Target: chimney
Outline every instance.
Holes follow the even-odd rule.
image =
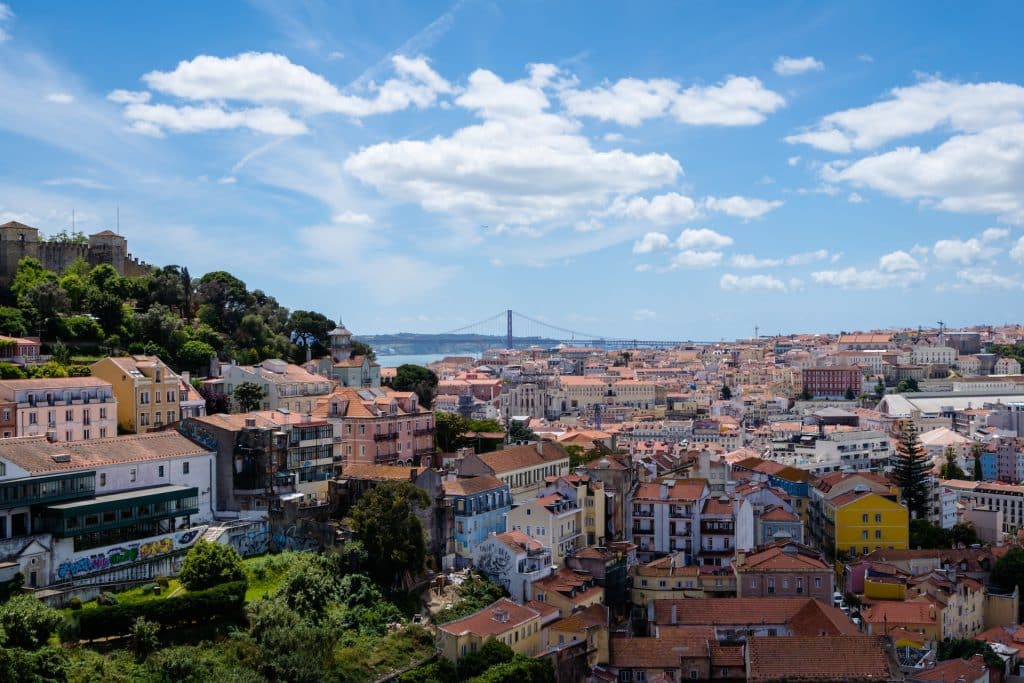
[[[539,455],[543,455],[543,447],[542,442],[539,438],[535,445],[537,452]]]

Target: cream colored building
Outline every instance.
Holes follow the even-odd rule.
[[[117,403],[117,422],[122,431],[129,433],[144,433],[180,419],[180,400],[179,389],[180,377],[156,356],[134,355],[132,356],[105,358],[90,366],[91,374],[110,383]]]
[[[468,454],[459,463],[458,475],[463,476],[493,475],[508,485],[515,502],[521,502],[533,498],[539,490],[545,486],[548,477],[557,478],[569,474],[569,455],[557,442],[541,441],[535,443],[511,447],[485,454]]]
[[[237,386],[245,382],[255,383],[264,390],[262,410],[287,410],[291,412],[306,414],[310,413],[316,405],[319,398],[330,393],[334,384],[329,378],[314,374],[299,366],[277,359],[268,359],[254,366],[223,365],[221,369],[224,391],[230,397]],[[233,405],[233,411],[238,413],[238,407]]]
[[[466,617],[439,626],[437,630],[437,646],[441,655],[452,662],[456,662],[466,655],[476,651],[489,640],[498,640],[506,644],[516,653],[532,657],[541,651],[541,613],[531,608],[520,605],[506,598],[502,598],[482,610]]]
[[[552,565],[563,566],[566,555],[588,546],[603,546],[605,542],[605,523],[606,499],[603,483],[583,475],[572,474],[558,479],[540,491],[536,497],[515,504],[506,515],[506,527],[508,531],[521,531],[544,546],[552,549]]]

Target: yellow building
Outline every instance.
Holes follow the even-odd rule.
[[[91,375],[110,382],[117,404],[117,419],[120,430],[127,433],[144,433],[181,419],[179,385],[180,377],[156,356],[135,355],[123,357],[104,358],[90,366]]]
[[[506,516],[506,528],[511,531],[521,531],[543,545],[552,549],[552,563],[558,566],[564,565],[564,557],[587,546],[603,546],[605,542],[606,499],[603,483],[586,475],[569,474],[561,477],[548,477],[546,486],[533,499],[517,500]]]
[[[600,663],[609,661],[609,614],[607,606],[595,604],[552,623],[546,630],[546,645],[549,651],[582,642],[586,642],[587,664],[592,667]]]
[[[466,617],[438,626],[438,651],[448,660],[456,662],[462,657],[477,650],[487,641],[495,639],[507,644],[514,652],[532,657],[541,651],[541,614],[532,608],[520,605],[506,598],[502,598],[482,610]]]
[[[907,508],[895,500],[895,495],[885,495],[857,488],[825,502],[823,512],[826,538],[834,539],[835,553],[847,553],[851,556],[864,555],[876,550],[887,549],[908,549],[909,517]]]
[[[702,588],[699,568],[695,565],[685,566],[685,553],[676,553],[646,564],[634,566],[630,571],[633,578],[631,590],[631,601],[634,605],[645,606],[651,601],[665,599],[702,598],[706,597]]]

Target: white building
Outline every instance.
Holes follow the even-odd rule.
[[[531,585],[535,580],[543,578],[551,574],[553,569],[551,550],[521,531],[510,531],[500,534],[492,534],[484,541],[476,546],[473,553],[473,565],[492,582],[502,585],[516,602],[522,603],[529,599]]]
[[[1010,532],[1014,530],[1024,528],[1024,486],[994,482],[981,482],[954,480],[940,480],[940,486],[953,490],[961,503],[970,509],[986,509],[1002,513],[1004,532]]]
[[[20,566],[28,586],[42,586],[69,581],[91,583],[173,573],[182,556],[213,517],[214,503],[213,471],[214,453],[175,432],[157,432],[70,443],[51,443],[43,437],[8,439],[0,452],[0,562],[13,561]]]
[[[310,413],[316,404],[319,397],[326,396],[331,392],[333,385],[330,379],[310,372],[299,366],[277,359],[269,359],[253,366],[221,365],[222,385],[226,395],[231,396],[235,388],[242,383],[251,382],[260,386],[264,391],[262,410],[286,410],[292,412],[305,414]]]
[[[943,346],[935,346],[920,345],[912,347],[912,363],[917,365],[938,364],[953,365],[957,358],[957,353],[955,349]]]
[[[839,471],[879,470],[887,465],[894,452],[890,438],[884,432],[869,430],[858,430],[843,432],[832,432],[826,436],[802,434],[785,441],[773,441],[772,446],[772,460],[805,470],[816,476]]]

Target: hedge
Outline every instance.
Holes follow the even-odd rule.
[[[130,604],[119,604],[76,612],[73,618],[77,618],[78,634],[81,639],[90,640],[102,637],[127,634],[135,620],[140,617],[157,623],[164,627],[173,627],[222,619],[239,618],[243,615],[247,582],[243,580],[224,584],[203,591],[189,592],[179,596]]]

